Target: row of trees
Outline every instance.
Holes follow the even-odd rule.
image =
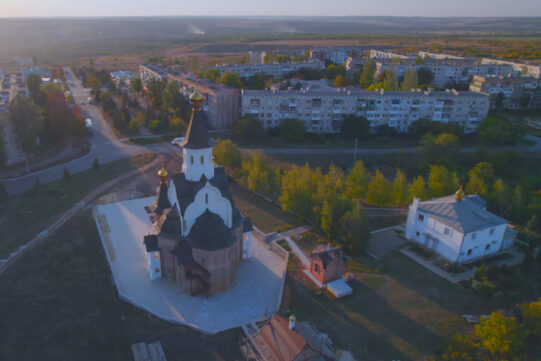
[[[37,151],[39,147],[44,141],[49,143],[60,144],[65,143],[71,135],[77,138],[82,147],[85,143],[87,132],[81,110],[77,105],[68,105],[62,85],[51,83],[42,86],[40,76],[32,74],[28,76],[27,83],[31,96],[18,95],[9,102],[8,109],[8,115],[19,144],[26,156],[26,162],[28,167],[29,157]]]
[[[536,301],[522,305],[520,309],[521,322],[512,316],[507,316],[499,312],[492,313],[489,318],[482,318],[479,324],[475,325],[473,332],[466,334],[457,334],[453,336],[446,346],[441,358],[446,361],[511,360],[526,360],[529,349],[533,350],[541,339],[541,299]]]
[[[146,85],[146,89],[143,89],[139,81],[131,83],[132,90],[136,93],[140,93],[145,95],[149,99],[150,107],[146,112],[140,112],[136,118],[132,119],[129,125],[130,129],[137,130],[142,124],[146,126],[155,133],[166,131],[170,131],[178,134],[187,128],[187,121],[191,116],[191,105],[180,92],[180,85],[176,82],[168,82],[167,85],[159,79],[149,79]]]
[[[367,90],[383,89],[386,90],[397,90],[408,91],[413,88],[424,88],[431,87],[434,80],[434,75],[430,69],[425,67],[421,67],[417,71],[412,68],[406,70],[400,80],[392,66],[376,76],[376,63],[371,60],[365,63],[360,74],[359,83],[360,87]]]

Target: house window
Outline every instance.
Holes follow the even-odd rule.
[[[318,264],[315,264],[315,265],[314,269],[315,273],[319,274],[320,272],[320,268]]]
[[[477,233],[472,233],[471,238],[473,240],[475,240],[477,236]]]
[[[418,215],[418,219],[421,223],[424,219],[424,215],[423,214],[420,214]]]
[[[154,252],[154,258],[155,260],[159,260],[159,253],[158,252]]]
[[[191,164],[194,164],[194,158],[195,157],[191,156],[190,157]]]
[[[485,246],[485,250],[489,250],[491,245],[490,243]]]
[[[490,229],[489,234],[492,235],[494,234],[495,230],[495,228],[491,228],[493,229]]]
[[[449,228],[445,227],[444,229],[444,233],[445,235],[449,235],[450,231]]]
[[[470,254],[471,256],[472,250],[472,249],[469,249],[467,252],[468,257]]]
[[[201,156],[200,159],[201,164],[204,164],[204,156]]]

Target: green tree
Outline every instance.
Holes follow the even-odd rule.
[[[213,81],[218,81],[216,80],[220,77],[220,73],[219,69],[215,68],[211,69],[205,69],[199,72],[199,76],[210,80]]]
[[[214,145],[213,153],[216,163],[234,169],[240,168],[242,161],[242,155],[235,143],[228,139],[222,140],[223,139],[218,139],[215,146]]]
[[[251,152],[242,160],[241,170],[241,174],[247,186],[250,190],[258,192],[265,195],[274,197],[278,193],[280,180],[277,173],[269,165],[266,158],[260,152]]]
[[[303,121],[298,119],[288,118],[290,119],[285,119],[279,124],[278,129],[281,138],[289,142],[299,142],[303,140],[306,133],[306,129]]]
[[[428,186],[429,192],[432,197],[438,197],[451,194],[455,192],[458,188],[458,179],[456,175],[450,171],[444,166],[440,165],[431,165],[427,184]]]
[[[493,116],[488,116],[480,125],[477,132],[479,138],[482,143],[495,145],[500,144],[507,144],[515,142],[524,134],[519,127],[515,126],[507,119]]]
[[[499,178],[494,181],[491,192],[489,200],[490,200],[492,206],[496,208],[500,213],[505,213],[509,208],[510,203],[511,199],[511,191],[501,178]]]
[[[490,355],[498,360],[509,360],[522,353],[525,348],[525,340],[526,334],[519,326],[514,317],[507,317],[498,312],[493,312],[489,318],[481,318],[480,323],[475,325],[474,334],[479,340],[478,345],[482,350],[486,350]]]
[[[178,135],[180,134],[187,129],[187,124],[182,118],[178,117],[174,117],[170,122],[169,127],[171,132]]]
[[[336,87],[346,87],[348,86],[350,82],[348,78],[344,75],[340,74],[338,74],[334,80],[333,82],[333,86]]]
[[[131,89],[136,93],[141,93],[142,89],[142,82],[140,78],[136,78],[132,80],[131,79],[130,85]]]
[[[26,80],[27,87],[30,92],[32,95],[36,94],[40,91],[41,81],[41,77],[35,74],[29,74]]]
[[[429,198],[430,196],[429,191],[427,187],[427,185],[423,177],[419,176],[415,178],[414,179],[412,183],[409,187],[409,190],[410,200],[416,197],[420,198],[421,200],[425,200]]]
[[[218,78],[218,82],[219,82],[226,85],[239,89],[243,86],[242,81],[239,76],[237,72],[230,72],[228,71],[224,73]]]
[[[373,84],[375,80],[375,76],[377,68],[376,69],[376,64],[373,60],[369,60],[364,64],[363,69],[360,76],[359,82],[360,86],[363,90],[367,88]]]
[[[526,304],[522,304],[521,308],[523,319],[523,325],[529,334],[539,338],[541,335],[541,297],[539,300]]]
[[[339,243],[346,248],[348,252],[354,255],[360,255],[366,248],[371,237],[370,228],[368,221],[362,210],[362,207],[359,201],[355,201],[353,208],[346,212],[340,221],[340,227],[338,239]]]
[[[404,91],[409,91],[412,89],[416,89],[419,84],[418,75],[414,68],[408,68],[404,73],[404,77],[401,86],[401,90]]]
[[[346,72],[345,66],[341,65],[330,64],[325,68],[324,73],[326,78],[330,80],[335,80],[339,74],[345,78]]]
[[[434,76],[433,72],[428,68],[426,67],[422,67],[417,70],[418,80],[418,84],[428,85],[432,84],[434,80]]]
[[[136,133],[138,133],[141,126],[141,124],[138,119],[139,118],[135,118],[130,121],[128,126],[130,130]]]
[[[425,153],[431,161],[436,161],[440,160],[444,157],[449,157],[454,155],[459,152],[459,138],[455,135],[451,133],[442,133],[436,136],[429,133],[422,137],[422,143],[423,149]]]
[[[370,131],[370,123],[365,117],[361,116],[356,116],[351,114],[344,117],[341,126],[341,130],[342,134],[348,137],[354,138],[365,139],[369,137]]]
[[[93,161],[93,169],[95,170],[99,170],[100,166],[100,165],[99,161],[97,157],[95,157]]]
[[[372,176],[370,181],[368,185],[368,189],[366,198],[366,202],[371,205],[384,207],[389,205],[393,202],[392,185],[384,176],[379,170],[376,170],[374,176]]]
[[[283,174],[281,187],[282,193],[279,200],[284,210],[294,212],[306,219],[313,219],[315,214],[314,210],[317,204],[316,196],[319,183],[322,176],[320,168],[312,170],[307,163],[304,167],[294,166]]]
[[[479,353],[478,349],[474,343],[466,336],[459,334],[455,334],[448,343],[445,350],[442,354],[442,359],[446,361],[479,361]]]
[[[8,116],[10,120],[18,142],[25,154],[27,172],[28,170],[29,156],[37,150],[38,144],[37,139],[43,127],[44,121],[39,113],[39,109],[34,103],[32,99],[21,95],[16,95],[10,102],[8,106]]]
[[[393,183],[393,191],[392,189],[393,197],[393,203],[397,205],[405,205],[410,198],[409,194],[409,190],[405,174],[399,169],[397,169],[395,177]]]
[[[4,115],[0,113],[0,169],[3,169],[7,161],[7,152],[4,135],[5,119]]]
[[[368,173],[362,160],[359,160],[355,162],[351,171],[348,175],[345,182],[345,193],[348,197],[357,199],[359,200],[364,198],[368,190],[368,185],[370,181],[370,174]]]
[[[233,124],[232,129],[233,135],[236,140],[242,142],[258,142],[266,137],[266,133],[260,121],[251,117],[243,117],[238,120]]]
[[[387,69],[384,72],[384,80],[383,82],[385,90],[389,90],[391,91],[398,90],[398,78],[393,68],[392,67]]]
[[[147,95],[150,101],[151,106],[155,109],[159,109],[162,105],[163,98],[163,94],[165,89],[165,84],[161,80],[152,78],[146,82]]]

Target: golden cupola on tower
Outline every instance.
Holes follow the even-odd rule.
[[[204,97],[200,92],[198,88],[195,88],[193,92],[190,96],[190,100],[193,104],[195,112],[196,111],[200,111],[200,105],[201,103],[204,99]]]

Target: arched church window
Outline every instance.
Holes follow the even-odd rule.
[[[191,164],[195,163],[194,162],[194,157],[192,156],[190,156]]]
[[[207,205],[208,203],[208,193],[206,193],[205,196],[205,201]]]
[[[202,164],[204,164],[204,158],[203,154],[200,158],[201,165]]]

